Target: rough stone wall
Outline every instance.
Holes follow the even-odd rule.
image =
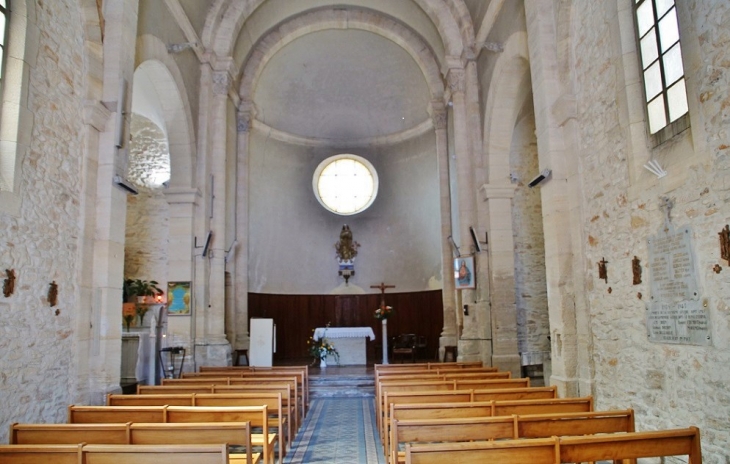
[[[534,116],[531,112],[518,122],[515,131],[510,156],[510,167],[517,180],[517,187],[513,201],[512,215],[515,258],[515,276],[518,337],[519,352],[546,352],[550,351],[547,293],[545,274],[545,255],[541,205],[539,188],[529,189],[528,184],[539,171]]]
[[[128,178],[139,187],[139,196],[128,196],[125,248],[125,267],[124,274],[126,278],[138,278],[158,281],[163,289],[167,278],[168,247],[169,237],[169,206],[164,196],[161,183],[170,178],[170,156],[167,138],[163,131],[149,119],[135,114],[132,119],[131,126],[132,141],[130,145],[129,167]]]
[[[30,74],[29,106],[34,116],[31,147],[22,163],[21,193],[22,203],[19,218],[0,214],[0,270],[15,269],[17,276],[15,292],[10,298],[0,297],[0,425],[0,442],[7,442],[7,424],[14,422],[63,422],[77,384],[75,319],[78,311],[78,242],[81,218],[80,200],[82,185],[83,121],[83,43],[80,16],[76,0],[55,0],[36,3],[37,25],[41,32],[37,64]],[[50,308],[47,299],[49,285],[53,280],[58,284],[58,306]]]
[[[653,152],[670,174],[662,181],[642,172],[632,186],[628,169],[634,153],[620,117],[626,93],[618,76],[623,76],[622,59],[618,39],[611,39],[616,20],[616,3],[600,1],[574,1],[575,33],[572,41],[577,85],[579,139],[584,186],[585,235],[587,242],[586,270],[593,334],[597,409],[634,407],[639,430],[697,425],[702,431],[704,462],[723,463],[730,459],[730,403],[729,342],[730,307],[725,302],[730,296],[730,272],[714,273],[711,269],[719,260],[718,231],[730,221],[730,147],[730,71],[730,6],[726,1],[697,0],[681,5],[681,28],[686,62],[701,64],[687,72],[693,83],[689,91],[691,130]],[[690,225],[700,292],[708,300],[713,342],[709,347],[650,343],[647,339],[645,302],[649,294],[647,237],[656,234],[663,225],[663,215],[657,204],[663,194],[675,201],[671,220],[676,227]],[[635,254],[644,264],[643,284],[632,286],[631,260]],[[596,263],[604,257],[608,262],[608,283],[598,279]],[[679,149],[684,160],[681,165],[671,160]]]

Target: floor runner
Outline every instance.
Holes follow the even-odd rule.
[[[301,430],[284,460],[285,464],[325,463],[340,464],[385,464],[380,440],[376,431],[373,398],[322,398],[312,400],[311,406]]]

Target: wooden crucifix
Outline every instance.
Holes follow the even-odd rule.
[[[382,281],[380,285],[371,285],[370,288],[379,289],[381,290],[381,307],[385,305],[384,294],[385,296],[385,290],[388,288],[394,288],[397,286],[393,285],[387,285],[383,283]]]

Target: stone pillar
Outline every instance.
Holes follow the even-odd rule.
[[[249,144],[251,121],[254,115],[253,103],[249,101],[241,101],[237,115],[237,169],[236,192],[236,225],[235,270],[234,288],[235,296],[235,349],[248,349],[249,345],[248,320],[248,250],[249,224]]]
[[[91,212],[96,222],[95,226],[93,247],[92,300],[91,329],[88,380],[90,400],[93,404],[101,404],[106,393],[119,391],[121,352],[122,315],[121,311],[126,219],[126,201],[127,193],[114,185],[113,176],[126,176],[128,142],[122,137],[124,145],[121,150],[116,147],[116,128],[120,117],[124,135],[128,133],[129,121],[125,115],[130,115],[136,36],[137,30],[138,0],[122,0],[105,5],[106,37],[103,46],[104,62],[102,100],[108,108],[116,108],[116,102],[124,98],[125,106],[121,114],[113,112],[98,139],[98,160],[96,182],[96,196]]]
[[[572,243],[574,231],[571,222],[566,174],[566,153],[562,131],[552,110],[563,91],[558,72],[557,45],[554,20],[555,14],[553,2],[545,2],[538,0],[525,0],[530,66],[533,89],[534,106],[540,169],[552,168],[552,178],[540,186],[541,194],[546,257],[546,274],[551,340],[552,373],[550,383],[557,386],[560,397],[576,396],[580,393],[577,375],[578,345],[576,322]]]
[[[226,199],[227,117],[228,93],[232,79],[227,70],[214,69],[211,82],[213,94],[210,102],[209,123],[210,152],[208,158],[210,169],[209,190],[212,197],[212,210],[208,212],[210,219],[210,230],[213,235],[207,256],[202,258],[209,260],[208,303],[204,320],[204,340],[196,350],[197,361],[209,365],[228,365],[230,360],[230,344],[225,335],[225,259],[226,227]],[[221,67],[227,68],[225,61]]]
[[[486,184],[481,188],[487,205],[489,247],[491,303],[491,334],[493,350],[492,365],[512,372],[513,378],[521,377],[521,365],[518,348],[515,285],[515,272],[512,208],[512,202],[516,188],[513,184]]]
[[[452,249],[448,237],[452,236],[451,215],[451,197],[448,153],[447,112],[444,102],[439,100],[431,101],[430,111],[434,126],[436,138],[436,151],[439,174],[442,260],[442,279],[443,327],[439,342],[439,360],[444,360],[444,346],[457,346],[455,288],[453,274],[453,258]]]
[[[476,224],[476,203],[475,198],[472,145],[469,135],[470,122],[468,117],[466,91],[466,76],[464,68],[453,67],[448,71],[447,80],[451,95],[453,107],[453,139],[456,158],[458,205],[459,237],[455,237],[456,242],[460,246],[461,254],[466,255],[472,241],[469,230],[470,226]],[[460,309],[465,305],[469,305],[469,314],[463,317],[463,330],[458,345],[458,360],[481,360],[481,347],[479,329],[480,322],[484,321],[485,305],[477,305],[477,294],[475,290],[461,290]],[[479,276],[475,276],[479,283]]]

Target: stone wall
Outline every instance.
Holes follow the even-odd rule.
[[[730,108],[730,6],[726,1],[701,1],[679,2],[682,40],[688,79],[691,129],[658,148],[649,148],[652,158],[657,159],[670,174],[661,180],[641,169],[630,177],[630,164],[646,147],[632,145],[624,120],[626,96],[620,77],[635,55],[621,56],[629,40],[610,39],[618,21],[615,2],[573,2],[574,32],[572,43],[574,57],[591,57],[577,60],[574,69],[578,87],[578,139],[585,190],[583,194],[587,254],[585,261],[593,334],[597,409],[634,407],[638,430],[696,425],[702,429],[704,462],[726,462],[730,457],[726,444],[730,441],[730,396],[726,385],[730,383],[728,342],[730,310],[726,302],[730,296],[730,272],[713,273],[714,264],[727,265],[719,259],[718,233],[730,220],[730,164],[728,160]],[[646,299],[650,297],[647,240],[664,226],[663,212],[658,207],[661,195],[673,199],[672,224],[691,227],[698,284],[710,313],[712,340],[711,346],[670,345],[647,342]],[[631,260],[636,255],[644,265],[644,283],[632,286]],[[605,257],[608,263],[608,283],[598,279],[596,263]],[[634,2],[618,2],[623,7]]]
[[[519,351],[523,353],[528,352],[546,352],[550,351],[547,294],[545,275],[545,255],[541,205],[539,188],[529,188],[528,184],[539,172],[535,131],[534,115],[531,111],[516,124],[510,157],[510,168],[517,182],[512,212],[515,258],[515,276],[518,337]]]
[[[138,278],[158,281],[163,289],[167,278],[169,227],[169,206],[164,196],[163,183],[170,179],[170,157],[167,138],[163,131],[150,120],[142,116],[134,114],[131,123],[131,137],[128,179],[139,187],[140,195],[128,197],[127,209],[125,249],[125,278]]]
[[[80,198],[82,187],[84,126],[82,120],[84,87],[81,16],[75,0],[55,0],[51,2],[36,2],[37,26],[41,30],[36,67],[30,73],[29,107],[34,116],[31,148],[23,160],[21,172],[21,209],[18,218],[0,214],[0,270],[15,269],[17,276],[15,292],[10,298],[0,297],[0,423],[6,425],[12,422],[64,422],[67,408],[78,389],[75,330],[78,311],[78,240],[81,234]],[[47,299],[49,285],[53,280],[58,284],[58,305],[51,309]],[[7,426],[0,429],[0,442],[7,442]]]

